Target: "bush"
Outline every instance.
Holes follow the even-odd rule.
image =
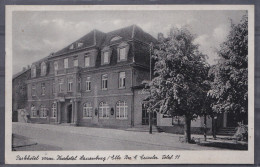
[[[237,140],[242,141],[248,141],[248,126],[241,123],[238,123],[238,127],[236,128],[237,130],[233,137],[235,137]]]

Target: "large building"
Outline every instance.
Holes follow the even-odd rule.
[[[149,34],[145,32],[138,26],[134,25],[106,33],[97,30],[93,30],[78,40],[57,52],[51,54],[45,58],[32,64],[31,68],[24,74],[26,78],[27,102],[25,108],[28,112],[30,116],[30,122],[34,123],[67,124],[82,126],[94,126],[120,128],[136,127],[148,124],[148,115],[145,106],[144,98],[146,100],[147,95],[142,86],[143,81],[150,80],[150,43],[156,44],[157,40]],[[167,131],[167,126],[172,131],[178,133],[183,133],[183,128],[181,118],[173,118],[166,115],[153,113],[153,124],[162,127]],[[197,121],[192,121],[192,130],[199,132],[204,125],[204,119],[199,117]],[[212,123],[210,118],[207,122],[207,127],[211,129]],[[161,38],[160,33],[157,37]],[[29,72],[29,77],[26,76]]]
[[[28,96],[28,106],[27,110],[30,111],[30,118],[32,122],[43,123],[69,123],[75,125],[83,125],[90,126],[94,125],[112,127],[130,127],[134,125],[142,124],[141,115],[134,112],[136,107],[141,107],[140,101],[135,101],[135,91],[133,88],[141,84],[143,80],[148,80],[150,75],[149,69],[150,59],[150,43],[155,43],[156,39],[135,25],[134,25],[107,33],[96,30],[92,31],[63,49],[31,65],[31,77],[27,80]]]

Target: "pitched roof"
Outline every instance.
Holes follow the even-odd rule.
[[[53,56],[55,56],[59,55],[73,51],[75,51],[83,48],[95,46],[100,47],[105,37],[105,33],[102,32],[98,30],[93,30],[81,38],[62,49],[53,54]],[[75,46],[79,43],[81,43],[83,44],[79,47]],[[73,49],[69,49],[71,48],[72,45],[73,47]]]
[[[32,68],[28,68],[24,70],[17,73],[12,76],[12,80],[18,77],[26,72],[27,72]]]
[[[53,56],[55,56],[74,51],[79,50],[83,48],[92,47],[96,46],[97,47],[103,47],[108,45],[112,45],[116,43],[120,43],[121,41],[125,41],[129,40],[134,39],[147,43],[156,42],[156,39],[149,34],[145,32],[139,27],[136,25],[133,25],[126,27],[116,30],[106,33],[102,32],[98,30],[93,30],[81,38],[62,49],[53,54]],[[82,46],[79,47],[75,46],[79,43],[82,43]],[[114,38],[117,37],[117,39],[115,40],[110,40]],[[73,49],[70,48],[73,47]]]
[[[104,42],[102,46],[110,45],[124,41],[132,39],[136,39],[146,43],[151,43],[151,42],[155,43],[156,41],[156,39],[149,34],[143,31],[139,26],[135,25],[131,25],[131,26],[126,27],[113,31],[106,33],[106,37]],[[121,37],[120,39],[113,41],[112,39],[116,37]]]

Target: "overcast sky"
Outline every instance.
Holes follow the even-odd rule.
[[[232,19],[234,23],[238,23],[242,16],[242,15],[246,14],[246,11],[133,11],[80,11],[58,12],[13,12],[13,74],[21,71],[24,66],[30,65],[35,61],[47,56],[52,52],[56,52],[94,29],[97,29],[104,32],[112,31],[130,25],[135,24],[156,38],[158,33],[161,32],[166,36],[171,26],[182,27],[180,26],[188,25],[191,30],[196,36],[195,42],[200,45],[200,50],[209,56],[208,62],[214,65],[214,61],[217,57],[216,50],[219,46],[220,43],[224,41],[230,29],[230,19]]]

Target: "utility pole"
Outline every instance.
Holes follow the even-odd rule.
[[[149,44],[150,48],[150,83],[152,80],[152,57],[153,43],[151,42],[150,46]],[[153,124],[152,119],[152,110],[147,111],[149,112],[149,134],[152,134],[152,122]]]

